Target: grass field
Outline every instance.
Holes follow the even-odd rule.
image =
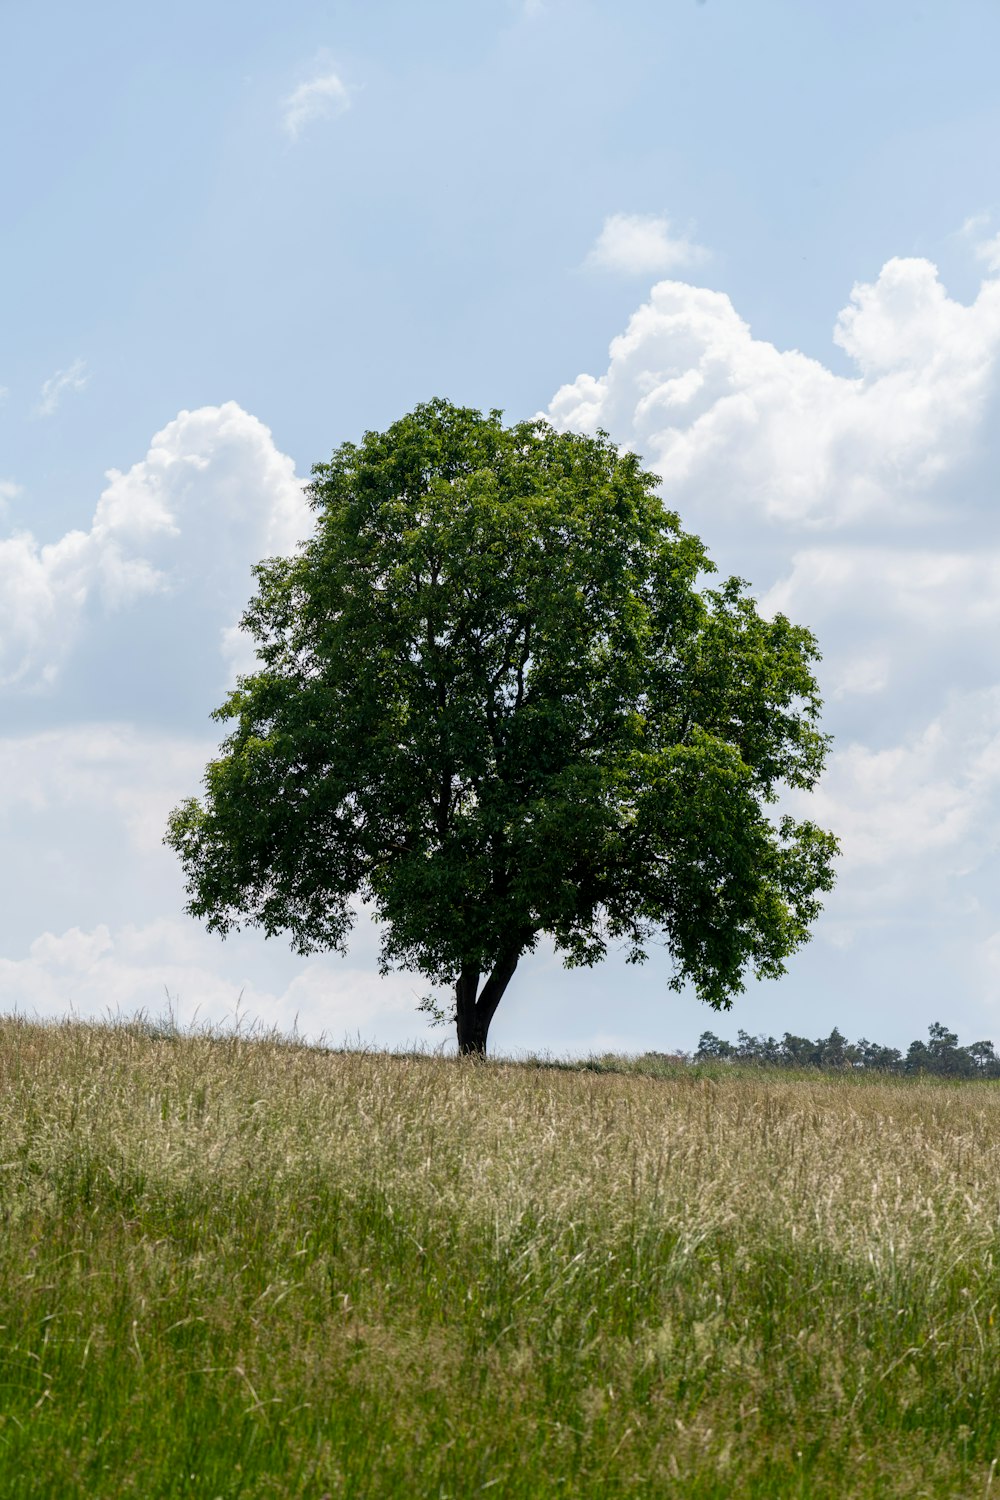
[[[686,1070],[663,1063],[605,1072],[312,1050],[262,1038],[158,1037],[142,1027],[42,1026],[0,1023],[0,1495],[5,1497],[462,1496],[983,1497],[1000,1494],[1000,1086]]]

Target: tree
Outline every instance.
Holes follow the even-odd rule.
[[[915,1040],[909,1045],[904,1065],[907,1072],[916,1073],[924,1072],[949,1076],[972,1076],[976,1071],[976,1062],[968,1049],[958,1047],[958,1034],[949,1031],[941,1022],[935,1022],[929,1028],[929,1043]]]
[[[992,1040],[982,1040],[971,1044],[965,1049],[972,1060],[977,1071],[984,1076],[991,1077],[1000,1076],[1000,1061],[997,1057]]]
[[[822,1067],[822,1058],[823,1042],[818,1042],[786,1032],[783,1036],[781,1047],[783,1057],[789,1064],[799,1067]]]
[[[700,1035],[698,1048],[695,1054],[695,1061],[712,1060],[728,1060],[736,1056],[736,1050],[731,1042],[718,1037],[710,1031],[706,1031]]]
[[[662,504],[635,454],[620,453],[608,438],[558,433],[541,420],[505,427],[497,410],[486,415],[436,400],[315,467],[310,491],[317,531],[293,556],[261,562],[243,625],[255,641],[260,669],[241,678],[214,718],[234,725],[205,775],[205,794],[174,809],[166,839],[183,860],[191,912],[221,935],[245,922],[290,935],[295,951],[345,950],[356,900],[370,903],[382,929],[381,966],[411,968],[452,991],[460,1052],[484,1053],[491,1019],[522,955],[548,934],[568,965],[593,965],[616,942],[638,963],[655,940],[670,951],[673,989],[689,983],[711,1006],[728,1009],[748,970],[774,977],[803,940],[831,881],[835,840],[812,823],[773,813],[781,788],[811,788],[824,762],[812,634],[783,618],[762,619],[738,578],[699,592],[698,576],[713,570],[701,545]]]
[[[848,1041],[835,1025],[828,1038],[818,1041],[817,1046],[819,1054],[820,1066],[827,1068],[841,1068],[847,1065],[848,1059],[844,1050]]]
[[[884,1072],[899,1072],[903,1064],[903,1058],[900,1050],[869,1041],[865,1038],[861,1038],[856,1045],[861,1055],[861,1064],[864,1068]]]

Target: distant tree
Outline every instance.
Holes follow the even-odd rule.
[[[716,1036],[710,1031],[705,1031],[700,1035],[698,1048],[695,1054],[695,1061],[714,1060],[727,1060],[732,1058],[736,1051],[732,1043]]]
[[[746,1032],[740,1028],[737,1033],[736,1055],[741,1061],[760,1062],[760,1045],[759,1038]]]
[[[949,1031],[938,1021],[929,1027],[929,1042],[914,1040],[909,1046],[905,1061],[905,1071],[912,1073],[928,1073],[941,1076],[972,1076],[976,1070],[976,1064],[966,1049],[959,1047],[957,1034]]]
[[[900,1050],[869,1041],[864,1037],[850,1044],[836,1026],[827,1038],[812,1040],[786,1032],[778,1044],[773,1037],[754,1036],[740,1029],[736,1045],[709,1032],[702,1033],[696,1060],[708,1058],[735,1058],[739,1061],[838,1070],[845,1068],[880,1072],[926,1074],[955,1077],[1000,1078],[1000,1060],[991,1041],[983,1040],[964,1047],[958,1046],[958,1036],[938,1022],[929,1027],[929,1040],[912,1042],[904,1059]]]
[[[821,1066],[829,1068],[842,1068],[847,1064],[846,1047],[846,1039],[835,1025],[828,1038],[817,1043]]]
[[[870,1042],[864,1037],[856,1043],[861,1056],[861,1067],[881,1072],[897,1072],[901,1070],[903,1061],[902,1053],[897,1049]]]
[[[985,1040],[970,1044],[966,1049],[977,1071],[985,1077],[1000,1077],[1000,1060],[995,1051],[993,1041]]]
[[[924,1042],[916,1038],[910,1043],[905,1056],[904,1068],[907,1073],[921,1073],[933,1071],[933,1056]]]
[[[821,1044],[804,1037],[798,1036],[785,1032],[781,1044],[783,1057],[790,1065],[801,1067],[816,1067],[821,1065]]]
[[[975,1072],[975,1063],[965,1048],[960,1047],[957,1033],[950,1032],[942,1023],[936,1022],[929,1027],[929,1038],[928,1051],[931,1061],[931,1071],[948,1076],[969,1076]]]
[[[453,991],[459,1050],[483,1054],[491,1020],[520,959],[547,933],[570,965],[593,965],[616,942],[637,962],[655,941],[671,954],[674,989],[689,983],[710,1006],[727,1009],[748,972],[773,978],[803,941],[831,880],[835,840],[812,823],[772,814],[782,789],[812,787],[824,762],[813,636],[783,617],[761,618],[739,579],[699,591],[698,576],[712,569],[703,548],[661,504],[654,477],[606,438],[558,433],[541,420],[504,428],[499,411],[485,415],[435,400],[357,445],[346,443],[312,472],[316,533],[295,556],[262,562],[243,624],[256,643],[260,669],[242,678],[214,717],[234,726],[206,772],[204,800],[186,800],[171,816],[167,837],[187,872],[188,910],[221,935],[245,922],[289,935],[297,952],[345,948],[357,901],[369,902],[382,927],[382,966],[411,968]]]
[[[740,1029],[735,1054],[740,1060],[763,1064],[775,1065],[784,1061],[781,1044],[772,1036],[753,1036]]]

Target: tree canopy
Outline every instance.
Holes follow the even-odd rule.
[[[259,668],[242,678],[213,717],[233,726],[206,772],[204,798],[187,800],[172,813],[167,838],[185,866],[190,911],[221,935],[244,922],[290,937],[296,951],[345,950],[358,900],[370,904],[381,926],[383,970],[404,966],[453,991],[460,1051],[483,1052],[491,1019],[520,958],[548,934],[568,965],[593,965],[615,944],[640,962],[654,943],[669,950],[674,989],[690,984],[709,1005],[727,1009],[749,972],[773,977],[802,942],[831,882],[836,840],[811,822],[775,812],[781,791],[815,784],[828,744],[820,729],[813,635],[782,616],[763,620],[739,578],[699,589],[713,565],[656,494],[657,479],[607,438],[558,433],[540,419],[504,427],[500,411],[484,414],[436,399],[315,467],[309,492],[317,529],[293,557],[265,559],[255,570],[257,589],[242,622],[256,644]]]
[[[991,1040],[986,1039],[960,1047],[957,1033],[951,1032],[939,1021],[929,1026],[929,1041],[912,1040],[905,1055],[899,1049],[873,1042],[863,1037],[853,1044],[835,1026],[828,1037],[813,1040],[786,1032],[780,1041],[772,1036],[753,1036],[740,1029],[736,1045],[708,1031],[702,1033],[693,1061],[737,1061],[775,1066],[932,1075],[960,1078],[1000,1078],[1000,1063]]]

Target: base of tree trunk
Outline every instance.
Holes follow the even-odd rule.
[[[456,983],[456,1018],[458,1049],[459,1055],[485,1057],[488,1031],[495,1011],[517,966],[518,960],[527,938],[522,934],[499,956],[480,993],[479,989],[480,971],[472,966],[464,967]]]
[[[474,1056],[485,1057],[487,1037],[486,1030],[482,1025],[476,1024],[478,1018],[474,1018],[472,1026],[464,1027],[459,1022],[458,1029],[458,1051],[460,1056]]]

